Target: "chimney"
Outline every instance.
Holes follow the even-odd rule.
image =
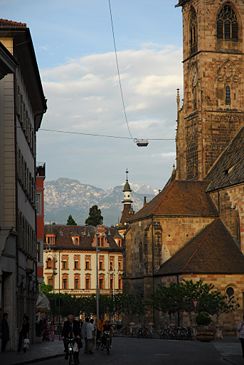
[[[143,205],[144,207],[147,203],[147,198],[148,197],[144,196],[144,205]]]

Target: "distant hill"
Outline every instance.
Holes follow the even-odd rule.
[[[104,219],[104,224],[109,225],[115,225],[119,221],[123,207],[122,203],[123,197],[122,186],[117,186],[108,190],[104,190],[91,185],[83,184],[77,180],[65,178],[60,178],[55,181],[45,181],[45,222],[47,223],[54,222],[58,224],[65,224],[70,213],[78,224],[84,224],[85,220],[88,216],[89,212],[89,208],[93,205],[98,205],[102,212]],[[134,203],[133,204],[134,210],[137,211],[142,207],[144,198],[145,195],[148,201],[154,197],[157,192],[157,190],[147,185],[130,184],[133,190],[132,194]]]

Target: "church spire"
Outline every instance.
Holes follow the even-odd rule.
[[[120,222],[122,224],[126,224],[131,215],[135,214],[134,213],[132,206],[133,201],[131,196],[132,190],[129,183],[128,176],[128,169],[126,169],[126,181],[123,188],[124,198],[122,202],[123,204],[123,210]]]

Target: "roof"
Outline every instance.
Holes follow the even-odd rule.
[[[45,246],[50,246],[54,249],[58,249],[62,248],[74,250],[95,250],[96,247],[93,245],[94,239],[96,232],[96,227],[90,226],[80,226],[58,225],[45,225],[44,230],[44,235],[51,234],[55,235],[55,244],[45,244]],[[109,229],[103,225],[98,227],[104,227],[104,233],[109,246],[99,247],[99,250],[122,251],[122,248],[117,245],[114,238],[115,236],[115,229]],[[79,245],[74,245],[72,237],[77,236],[80,238]]]
[[[208,186],[207,191],[211,191],[242,183],[244,183],[244,125],[236,136],[227,147],[220,156],[206,177],[206,180],[210,181]]]
[[[7,27],[7,28],[11,27],[14,28],[12,27],[19,28],[26,28],[26,23],[18,22],[10,20],[0,18],[0,27],[3,28]]]
[[[205,217],[218,216],[217,211],[211,199],[205,191],[207,186],[207,182],[199,181],[175,180],[170,180],[169,182],[159,194],[134,215],[130,220],[130,222],[150,217],[154,215],[165,216],[192,216]]]
[[[13,37],[13,55],[19,66],[21,71],[28,94],[31,95],[30,102],[32,106],[33,112],[35,118],[35,122],[36,130],[38,130],[40,126],[43,114],[46,112],[47,107],[46,103],[46,99],[44,95],[35,53],[29,28],[27,27],[25,23],[17,22],[10,20],[0,19],[0,37]]]
[[[196,273],[197,274],[206,274],[210,273],[221,274],[244,274],[244,257],[228,230],[219,218],[216,219],[201,231],[173,256],[161,266],[156,276]]]
[[[132,192],[130,185],[127,179],[123,189],[123,192]]]

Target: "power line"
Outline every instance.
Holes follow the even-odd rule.
[[[79,132],[73,131],[69,131],[52,129],[40,128],[39,131],[49,132],[66,134],[77,135],[81,135],[94,137],[119,139],[128,140],[135,140],[135,139],[131,137],[121,136],[109,135],[94,133]],[[175,141],[175,138],[150,138],[146,140],[153,141]]]
[[[121,98],[123,110],[124,115],[127,127],[130,137],[130,138],[134,140],[130,129],[127,115],[124,98],[124,94],[123,92],[121,78],[119,66],[117,50],[116,42],[115,37],[114,27],[112,11],[111,2],[112,1],[108,0],[109,8],[110,15],[111,27],[112,32],[114,49],[116,64],[117,71],[118,77],[119,86]]]

